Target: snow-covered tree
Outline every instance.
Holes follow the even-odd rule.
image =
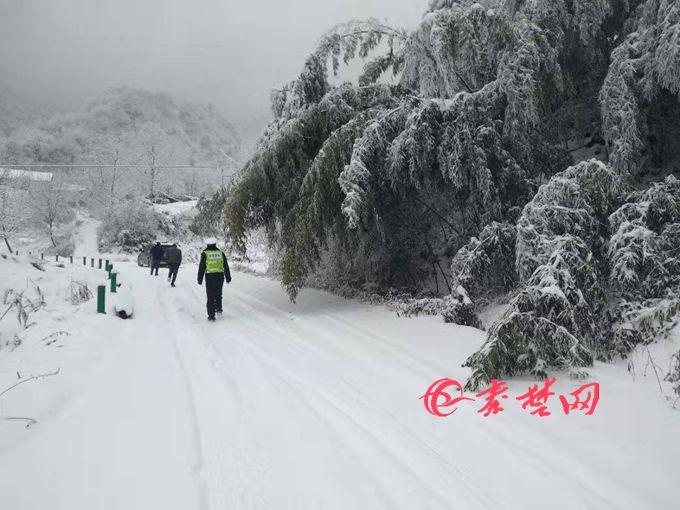
[[[494,378],[522,373],[543,377],[552,369],[576,369],[590,365],[594,356],[607,349],[607,303],[597,256],[604,250],[607,218],[620,200],[623,190],[620,177],[604,164],[594,160],[572,167],[552,178],[525,207],[517,227],[516,267],[522,287],[503,316],[491,329],[483,347],[465,362],[474,370],[467,386],[476,388]]]
[[[27,204],[32,219],[38,227],[40,227],[48,237],[53,248],[59,249],[67,248],[62,254],[68,252],[68,247],[60,246],[58,235],[58,228],[73,217],[73,210],[69,202],[69,191],[64,187],[64,183],[54,180],[47,183],[36,183],[29,186]]]
[[[600,93],[605,136],[611,147],[611,162],[615,168],[636,174],[647,173],[654,169],[664,169],[670,164],[676,164],[680,159],[680,148],[677,142],[680,132],[677,119],[680,114],[680,5],[676,0],[647,0],[640,5],[636,13],[629,22],[630,31],[611,54],[611,64]]]
[[[515,286],[517,282],[515,263],[516,227],[506,223],[493,222],[485,227],[478,237],[471,238],[469,242],[458,251],[452,261],[453,283],[465,288],[475,300],[479,296],[498,294],[506,292]]]
[[[609,283],[616,292],[614,315],[616,320],[614,342],[618,351],[624,354],[636,344],[651,341],[659,335],[666,333],[680,311],[680,202],[680,180],[670,176],[663,181],[656,183],[646,190],[634,193],[628,198],[627,202],[610,216],[610,227],[612,234],[608,246],[608,255],[610,267]]]
[[[16,186],[16,182],[12,187],[8,181],[0,177],[0,234],[5,244],[7,251],[13,252],[11,241],[14,236],[25,228],[29,224],[26,205],[27,191]]]
[[[661,207],[662,199],[627,197],[629,181],[641,174],[672,171],[675,161],[680,161],[678,87],[678,3],[667,0],[432,0],[419,25],[412,32],[392,28],[374,20],[339,25],[326,35],[307,60],[299,77],[273,96],[274,119],[226,202],[225,215],[234,246],[244,251],[248,230],[264,228],[284,285],[293,299],[306,283],[387,293],[409,292],[401,313],[443,313],[451,303],[466,310],[453,321],[475,325],[473,299],[509,292],[514,296],[502,318],[490,329],[486,345],[466,362],[473,369],[472,388],[491,378],[526,372],[540,377],[557,368],[579,372],[596,357],[609,357],[615,348],[641,340],[625,336],[632,330],[651,338],[660,330],[655,325],[678,313],[674,299],[675,265],[670,248],[679,230],[674,219],[650,220],[673,207]],[[368,61],[358,84],[331,85],[327,77],[340,63],[359,55]],[[588,161],[588,149],[605,162]],[[384,79],[390,72],[397,77],[396,83]]]
[[[98,235],[99,244],[105,250],[109,250],[113,247],[117,247],[127,252],[134,252],[157,239],[158,233],[162,231],[168,231],[164,224],[165,220],[162,215],[150,209],[142,202],[138,200],[125,200],[116,204],[113,208],[104,218],[99,228]]]
[[[215,237],[221,240],[227,239],[227,226],[223,212],[228,198],[229,191],[225,188],[221,188],[209,198],[204,197],[199,200],[196,207],[197,211],[188,229],[195,235],[202,237]]]

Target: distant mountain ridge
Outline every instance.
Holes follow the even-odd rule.
[[[89,103],[80,111],[72,113],[61,113],[41,118],[33,117],[0,96],[0,129],[7,139],[0,146],[3,161],[15,164],[136,164],[142,159],[154,158],[157,164],[174,165],[215,165],[229,157],[237,159],[241,145],[239,135],[226,118],[214,106],[180,101],[167,94],[125,87],[110,88],[100,97]]]
[[[4,137],[10,136],[16,129],[22,126],[33,122],[43,114],[40,108],[26,104],[15,99],[5,92],[0,91],[0,140]]]

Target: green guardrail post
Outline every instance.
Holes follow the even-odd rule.
[[[85,257],[83,257],[83,265],[86,266],[87,262],[86,260],[88,259]]]
[[[98,269],[102,269],[102,260],[100,257],[98,260]]]
[[[99,285],[97,288],[97,312],[105,315],[105,297],[106,287],[103,285]]]
[[[91,264],[90,264],[93,269],[94,267],[94,263],[95,259],[93,258],[91,258]]]
[[[41,253],[41,260],[44,260],[44,255],[45,254]]]
[[[107,272],[109,271],[109,269],[110,263],[108,259],[106,259],[105,262],[104,267]]]
[[[117,276],[115,272],[111,272],[110,275],[110,290],[113,294],[117,292]]]
[[[70,263],[73,264],[73,256],[68,257],[70,258]]]
[[[19,254],[18,249],[15,254],[17,257]]]
[[[57,255],[59,254],[55,255],[55,262],[58,262],[59,260],[59,255]]]

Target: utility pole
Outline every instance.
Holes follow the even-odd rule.
[[[153,200],[154,196],[155,183],[156,161],[156,156],[155,147],[153,144],[151,147],[151,159],[150,182],[150,196]]]
[[[235,167],[237,167],[238,164],[236,160],[228,154],[220,147],[219,149],[222,154],[227,161],[229,163]],[[221,187],[223,190],[225,186],[224,181],[224,165],[220,165],[221,179]],[[233,171],[232,173],[232,178],[233,176]]]

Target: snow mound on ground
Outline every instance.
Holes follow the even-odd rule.
[[[169,215],[173,216],[190,213],[195,209],[198,202],[197,200],[190,200],[192,201],[187,201],[164,204],[153,204],[153,209],[160,213]]]

